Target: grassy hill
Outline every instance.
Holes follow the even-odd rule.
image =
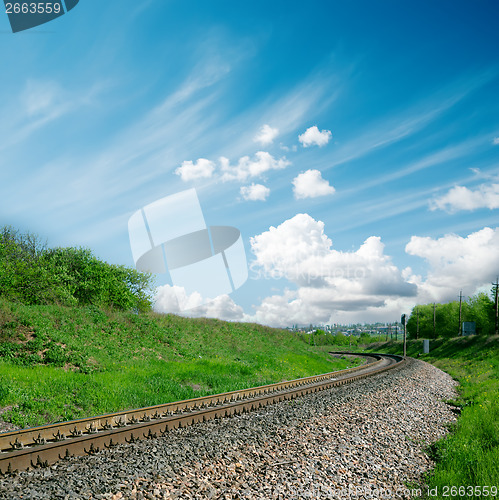
[[[23,305],[0,298],[0,408],[13,407],[2,415],[4,419],[22,427],[183,399],[297,378],[345,368],[350,363],[345,360],[333,360],[324,352],[319,352],[289,332],[246,323],[233,323],[210,319],[188,319],[172,315],[140,314],[115,310],[104,310],[94,306],[67,307],[54,305]]]

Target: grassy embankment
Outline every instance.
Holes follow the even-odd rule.
[[[302,377],[342,369],[354,363],[344,360],[331,360],[327,353],[319,352],[289,332],[251,324],[231,323],[215,320],[182,318],[174,315],[138,314],[115,311],[106,311],[93,307],[28,306],[12,303],[0,298],[0,408],[13,407],[2,415],[4,419],[22,427],[162,403]]]
[[[456,424],[450,427],[449,435],[428,449],[429,454],[437,462],[434,471],[428,475],[427,480],[430,490],[439,494],[431,498],[464,498],[489,496],[498,498],[499,493],[498,489],[495,496],[485,493],[484,486],[499,488],[499,340],[497,336],[489,337],[474,336],[463,338],[430,340],[430,354],[422,354],[422,340],[407,341],[407,356],[417,357],[432,364],[446,372],[459,382],[457,399],[449,402],[461,409],[461,414]],[[403,352],[402,341],[372,344],[363,346],[366,350],[399,354]]]

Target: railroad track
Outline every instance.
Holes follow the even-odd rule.
[[[404,363],[402,356],[379,354],[340,353],[336,352],[329,354],[363,356],[367,357],[367,364],[344,370],[274,384],[148,407],[25,429],[0,433],[0,474],[9,474],[30,468],[47,467],[56,462],[70,457],[96,453],[105,448],[111,448],[122,443],[132,443],[141,439],[149,439],[166,435],[169,430],[216,418],[234,415],[251,411],[273,403],[293,399],[314,392],[345,384],[392,369]]]

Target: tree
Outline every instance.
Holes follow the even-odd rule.
[[[492,335],[494,331],[495,314],[494,313],[494,302],[484,293],[480,293],[475,296],[470,297],[467,303],[465,321],[476,321],[476,334]]]
[[[152,308],[152,275],[119,265],[112,265],[96,258],[88,248],[62,248],[48,249],[36,236],[29,234],[23,235],[9,226],[0,230],[0,294],[11,300],[16,300],[30,305],[35,304],[87,305],[91,304],[100,307],[112,307],[124,310],[146,311]]]
[[[407,334],[409,339],[415,339],[417,332],[417,315],[419,310],[419,338],[433,338],[433,304],[428,304],[426,305],[418,305],[413,308],[411,315],[407,323]]]
[[[490,335],[494,333],[495,314],[494,307],[494,303],[485,293],[480,293],[472,297],[462,304],[462,321],[472,321],[476,322],[476,334]],[[436,336],[447,338],[458,336],[459,326],[459,301],[453,301],[445,304],[435,304]],[[415,339],[417,331],[417,317],[419,314],[419,338],[434,338],[433,331],[433,304],[415,306],[407,323],[407,331],[409,339]]]

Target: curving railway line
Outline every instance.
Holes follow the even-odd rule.
[[[401,356],[381,354],[339,353],[329,354],[365,356],[367,364],[345,370],[257,387],[137,409],[25,429],[0,433],[0,474],[8,474],[31,468],[46,467],[60,460],[77,455],[93,454],[105,448],[109,448],[125,442],[131,443],[141,439],[148,439],[166,435],[169,430],[216,418],[221,418],[254,410],[273,403],[288,400],[371,376],[400,366],[406,361]]]

